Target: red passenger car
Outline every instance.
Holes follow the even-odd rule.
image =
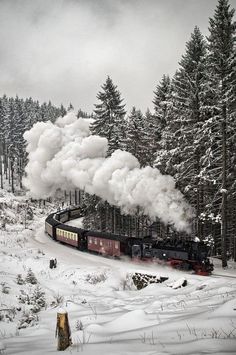
[[[95,231],[90,231],[86,233],[87,239],[87,244],[88,250],[99,253],[100,254],[107,255],[115,257],[119,257],[124,254],[125,254],[126,242],[127,237],[123,236],[116,235],[108,233],[103,233]]]

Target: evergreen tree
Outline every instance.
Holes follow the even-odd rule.
[[[65,116],[67,112],[63,105],[61,103],[60,110],[60,116],[63,117]]]
[[[110,77],[108,76],[104,85],[102,85],[102,90],[98,93],[97,97],[100,103],[95,105],[95,119],[91,126],[91,130],[92,134],[99,135],[108,139],[108,155],[111,155],[114,150],[123,148],[123,143],[125,136],[125,122],[124,117],[126,113],[122,101],[120,93],[117,88],[113,83]]]
[[[33,312],[36,313],[40,311],[40,309],[46,306],[45,292],[41,290],[41,288],[37,285],[31,297],[30,302],[34,307],[33,308]]]
[[[154,151],[156,151],[154,164],[162,173],[166,173],[171,175],[175,175],[176,169],[175,170],[176,161],[175,163],[177,153],[178,141],[175,136],[175,134],[179,128],[179,124],[177,119],[174,115],[173,106],[174,102],[173,87],[172,82],[168,75],[164,75],[162,79],[159,84],[158,84],[154,93],[154,102],[153,100],[155,113],[153,117],[152,123],[149,129],[154,133],[151,133],[152,137],[152,144]]]
[[[33,272],[31,268],[29,268],[25,279],[26,282],[32,284],[37,284],[38,282],[36,278],[34,273]]]
[[[25,123],[24,125],[26,130],[27,130],[31,129],[35,122],[36,123],[39,119],[39,103],[34,102],[32,98],[30,97],[31,98],[26,98],[24,105],[23,112],[24,110],[24,119]]]
[[[5,94],[1,99],[0,97],[0,127],[1,125],[0,134],[0,154],[5,155],[6,151],[6,147],[7,143],[6,139],[7,139],[9,123],[10,118],[9,115],[10,115],[9,110],[9,102]]]
[[[204,177],[208,182],[214,193],[214,199],[211,206],[215,209],[214,213],[219,212],[221,217],[221,243],[222,265],[223,267],[227,266],[226,251],[229,247],[226,243],[233,244],[229,237],[228,231],[227,220],[229,220],[229,212],[228,205],[231,197],[235,204],[234,197],[235,193],[229,185],[229,177],[235,177],[235,172],[230,168],[231,162],[235,161],[235,150],[231,151],[229,149],[232,145],[235,139],[235,121],[236,99],[235,94],[236,90],[235,51],[235,22],[233,21],[234,9],[230,9],[229,0],[219,0],[218,4],[215,10],[214,17],[210,18],[210,22],[208,42],[208,83],[206,93],[208,95],[209,101],[206,111],[208,114],[203,133],[207,136],[211,134],[210,139],[206,140],[207,144],[205,156],[203,158],[205,170]]]
[[[72,104],[73,103],[70,103],[67,109],[67,112],[75,110],[74,109],[74,108]]]
[[[82,118],[87,118],[91,117],[91,115],[81,109],[79,109],[77,115],[78,119],[79,118],[81,117]]]
[[[23,285],[25,282],[23,279],[21,274],[18,274],[17,276],[16,283],[19,285]]]
[[[140,110],[136,110],[136,109],[137,108],[133,107],[129,116],[128,116],[126,136],[125,145],[125,149],[136,157],[142,166],[145,166],[147,162],[147,156],[149,152],[148,142],[147,135],[145,131],[145,123],[144,118]]]
[[[201,240],[202,236],[201,222],[199,219],[201,215],[203,206],[202,196],[202,182],[200,178],[201,166],[200,161],[204,147],[200,138],[199,133],[202,127],[204,120],[204,116],[201,110],[203,97],[202,92],[204,85],[206,65],[205,67],[206,43],[198,27],[195,27],[190,39],[186,44],[186,50],[179,63],[180,67],[177,71],[173,79],[174,101],[175,130],[174,141],[176,144],[178,156],[177,163],[177,168],[175,174],[178,187],[182,190],[190,203],[195,207],[197,216],[196,234]]]
[[[167,75],[163,75],[162,79],[160,82],[157,86],[155,91],[154,92],[154,98],[153,102],[154,106],[154,110],[155,114],[154,113],[155,124],[154,128],[156,136],[156,140],[159,141],[161,138],[161,133],[164,128],[165,128],[167,121],[167,117],[169,113],[169,110],[172,105],[171,100],[171,95],[172,89],[170,77]]]
[[[160,162],[161,150],[167,148],[164,143],[166,141],[165,132],[167,132],[166,128],[169,123],[172,116],[172,108],[173,104],[172,95],[172,85],[170,77],[164,74],[160,82],[156,87],[156,89],[154,92],[154,98],[153,102],[154,106],[154,115],[146,114],[147,127],[150,139],[150,152],[153,158],[152,161],[152,165],[155,161],[157,155],[159,163]],[[161,170],[164,170],[163,166]],[[159,168],[161,168],[160,163]]]

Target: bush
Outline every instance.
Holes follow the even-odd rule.
[[[1,282],[2,289],[2,293],[7,294],[11,293],[10,292],[10,287],[6,285],[6,284],[4,281],[2,284]]]
[[[24,291],[25,290],[20,290],[20,294],[21,293],[18,297],[19,302],[24,304],[28,304],[29,306],[30,302],[30,298],[29,294]]]
[[[21,274],[18,274],[17,276],[16,283],[19,285],[23,285],[25,282],[23,279]]]
[[[104,282],[107,278],[107,276],[105,272],[104,273],[98,274],[87,274],[86,278],[85,280],[91,284],[96,284],[102,282]]]
[[[54,300],[51,302],[51,306],[54,307],[56,307],[62,305],[62,304],[64,301],[64,297],[58,294],[54,296]]]
[[[30,267],[28,270],[28,271],[25,281],[28,283],[33,284],[33,285],[38,283],[38,282],[32,270],[31,269]]]
[[[78,320],[76,324],[76,330],[79,331],[84,329],[83,323],[79,320]]]
[[[36,313],[42,308],[46,306],[45,294],[46,293],[42,291],[39,286],[36,286],[36,287],[30,299],[30,304],[34,305],[34,306],[33,310],[35,314]]]
[[[20,329],[26,328],[30,326],[34,326],[38,321],[38,316],[29,311],[25,312],[24,311],[22,317],[19,321],[18,326],[17,328]]]
[[[37,285],[33,292],[34,293],[29,294],[29,292],[26,293],[24,290],[20,290],[21,293],[18,298],[19,302],[25,304],[34,306],[30,309],[33,313],[37,313],[42,309],[40,308],[46,307],[45,291],[44,293],[38,285]]]

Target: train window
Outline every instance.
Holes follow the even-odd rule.
[[[94,242],[97,246],[97,238],[94,238]]]
[[[103,244],[103,243],[100,239],[100,246],[104,245]]]
[[[118,249],[119,247],[119,246],[118,242],[115,242],[115,249]]]
[[[92,244],[92,238],[89,238],[89,244]]]

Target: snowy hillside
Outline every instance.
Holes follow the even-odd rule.
[[[236,268],[223,271],[216,266],[213,276],[208,277],[199,276],[174,270],[166,266],[154,264],[135,264],[128,260],[115,260],[81,252],[52,241],[44,232],[44,220],[52,205],[41,208],[32,205],[31,210],[34,214],[34,220],[29,219],[31,214],[23,197],[17,198],[1,190],[0,206],[2,227],[0,235],[0,354],[57,354],[57,341],[55,334],[57,312],[62,308],[68,312],[73,344],[64,352],[74,354],[81,352],[86,355],[99,354],[107,355],[156,354],[235,354],[236,344]],[[131,278],[134,272],[141,272],[169,278],[161,284],[152,284],[141,290],[137,290]],[[57,258],[57,268],[49,269],[50,258]],[[178,288],[183,279],[187,279],[187,286]]]

